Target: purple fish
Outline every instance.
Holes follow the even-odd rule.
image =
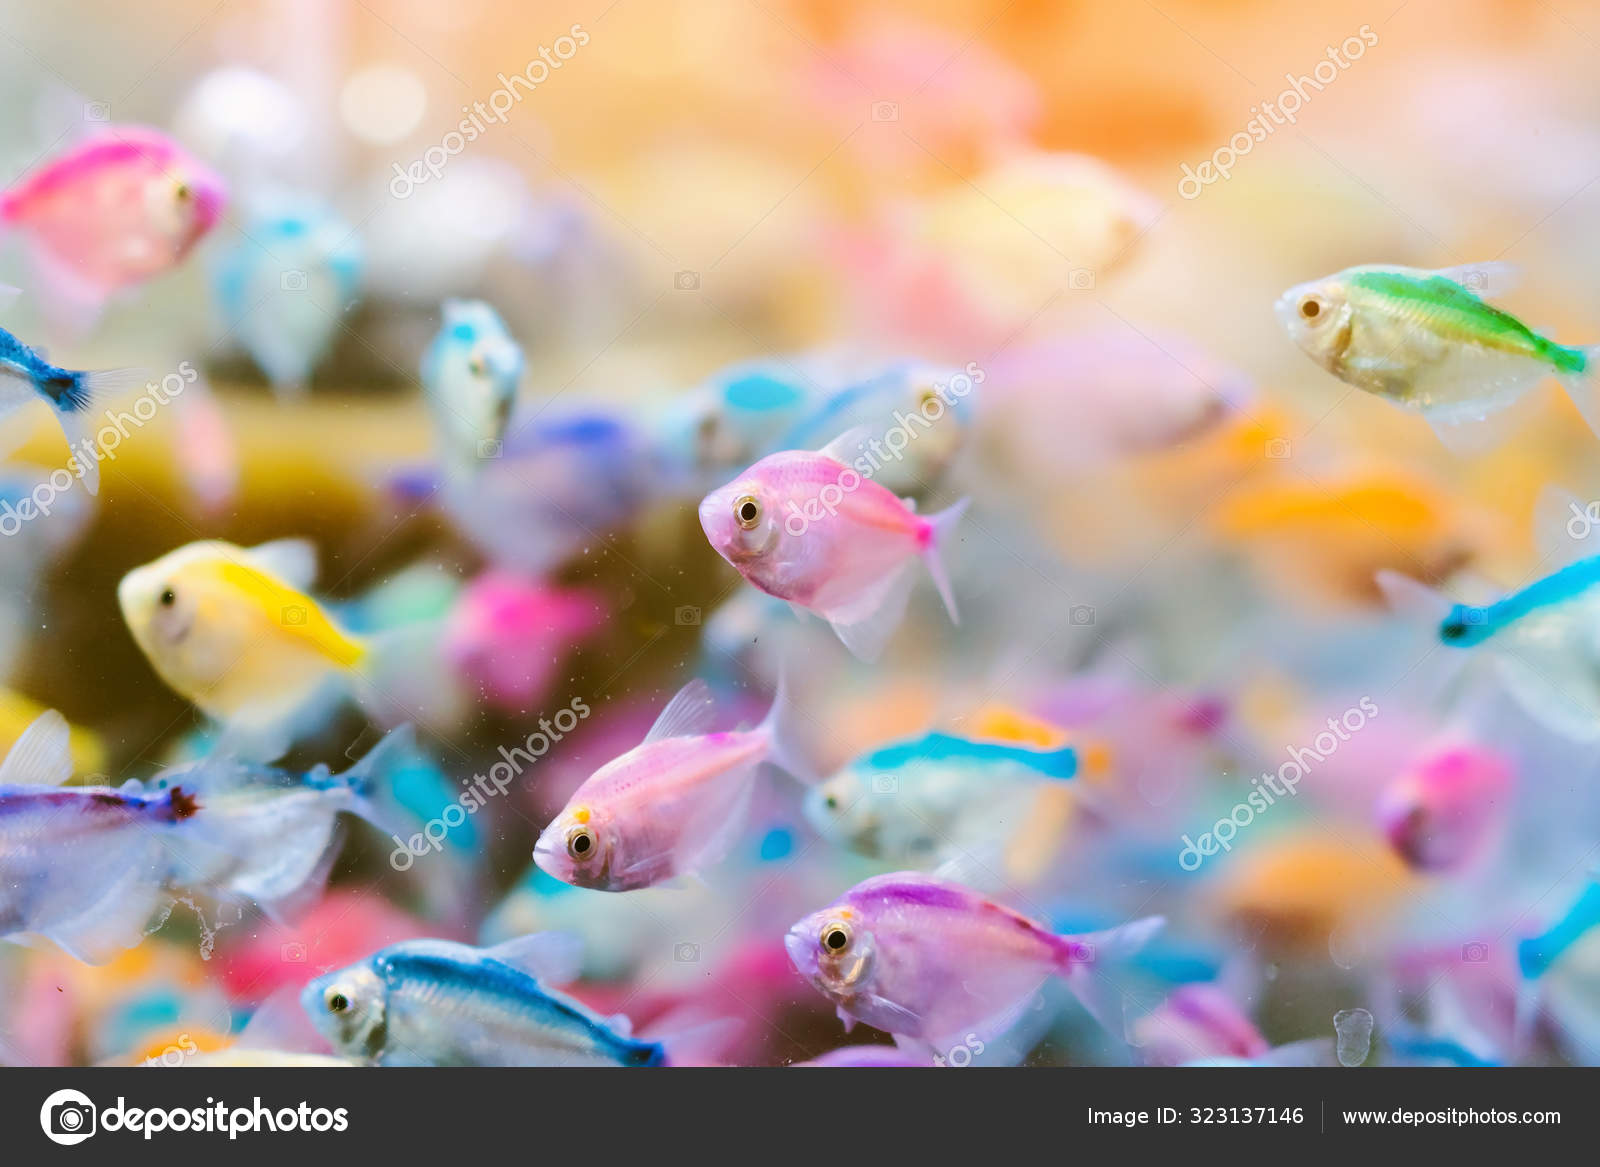
[[[835,1004],[848,1032],[857,1020],[895,1035],[897,1041],[920,1043],[940,1052],[964,1043],[969,1035],[992,1036],[1004,1032],[1047,979],[1060,975],[1095,1017],[1120,1035],[1121,1011],[1106,995],[1105,966],[1141,948],[1164,922],[1153,916],[1102,933],[1065,937],[963,886],[918,873],[896,873],[872,878],[854,887],[833,904],[802,919],[789,930],[785,943],[795,967]]]

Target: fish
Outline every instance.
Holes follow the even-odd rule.
[[[1093,1016],[1113,1034],[1122,1034],[1121,995],[1107,993],[1107,967],[1141,949],[1165,924],[1161,917],[1148,917],[1107,931],[1080,936],[1062,936],[964,886],[919,873],[900,872],[871,878],[855,886],[829,906],[804,917],[789,929],[784,942],[797,971],[835,1005],[848,1033],[858,1021],[893,1035],[899,1044],[924,1045],[941,1054],[964,1042],[967,1033],[993,1037],[1009,1029],[1035,993],[1051,978],[1062,977]]]
[[[485,301],[452,299],[442,305],[442,325],[421,359],[421,377],[444,458],[449,466],[472,469],[484,460],[499,456],[525,366],[524,354],[495,310]]]
[[[1506,821],[1516,778],[1512,762],[1490,747],[1476,744],[1448,744],[1423,756],[1390,783],[1381,794],[1375,811],[1378,826],[1393,848],[1410,866],[1423,871],[1455,870],[1482,853],[1498,827]]]
[[[1244,1014],[1225,991],[1211,983],[1193,983],[1179,986],[1156,1009],[1131,1024],[1131,1040],[1139,1048],[1145,1064],[1174,1066],[1192,1063],[1200,1059],[1231,1058],[1252,1061],[1266,1055],[1271,1046],[1252,1021]]]
[[[958,622],[955,598],[939,555],[968,504],[966,499],[933,516],[923,517],[869,476],[873,453],[856,454],[866,435],[859,430],[847,433],[819,452],[787,451],[760,460],[733,481],[707,495],[697,508],[701,526],[713,549],[755,587],[825,619],[853,655],[868,661],[878,659],[904,612],[916,559],[926,563],[953,622]]]
[[[21,737],[49,709],[37,701],[12,689],[0,687],[0,755],[12,748]],[[69,750],[74,774],[86,775],[100,773],[106,768],[108,753],[104,739],[96,732],[78,725],[69,725]]]
[[[413,508],[434,499],[458,530],[491,564],[533,575],[543,575],[585,549],[601,544],[671,490],[676,475],[648,433],[631,419],[605,410],[578,410],[562,413],[533,412],[514,416],[497,457],[486,460],[470,478],[442,472],[437,466],[404,470],[389,481],[394,498]]]
[[[48,295],[45,304],[63,327],[81,333],[99,316],[108,298],[174,269],[221,218],[229,200],[225,180],[162,131],[140,126],[113,126],[89,136],[43,162],[0,195],[0,226],[22,236]]]
[[[1074,778],[1078,771],[1077,751],[1071,746],[1044,750],[932,732],[921,737],[887,745],[853,760],[826,782],[808,792],[803,806],[810,822],[825,838],[867,856],[898,864],[921,865],[976,851],[983,854],[1021,830],[1028,822],[1041,786]]]
[[[263,733],[285,724],[330,684],[355,684],[370,663],[371,642],[346,631],[307,592],[317,570],[314,549],[302,540],[280,540],[247,550],[217,539],[188,544],[124,575],[116,592],[123,619],[137,645],[162,681],[218,723],[246,734]]]
[[[695,476],[718,480],[773,453],[814,447],[854,427],[865,426],[892,448],[877,476],[888,488],[905,493],[924,493],[936,486],[970,439],[977,418],[976,388],[984,383],[987,373],[972,362],[964,370],[910,357],[883,360],[825,351],[741,363],[723,370],[670,405],[658,422],[662,445]]]
[[[306,196],[279,196],[266,200],[252,212],[241,234],[218,259],[211,272],[213,296],[225,334],[238,340],[280,395],[304,392],[317,366],[326,359],[348,313],[359,301],[364,254],[357,230],[324,204]]]
[[[476,578],[462,590],[443,628],[441,651],[450,668],[467,683],[475,685],[489,705],[511,712],[523,711],[547,692],[562,659],[579,641],[600,629],[606,622],[600,597],[584,590],[557,587],[510,571],[492,570]]]
[[[307,1015],[338,1053],[370,1065],[451,1066],[661,1066],[668,1061],[667,1045],[633,1038],[627,1017],[603,1018],[553,987],[574,978],[581,956],[571,938],[557,933],[539,933],[484,949],[435,938],[407,941],[384,948],[364,960],[312,980],[300,997]]]
[[[100,450],[86,422],[97,401],[138,381],[137,372],[123,368],[91,372],[67,369],[51,363],[40,350],[31,347],[6,330],[0,328],[0,418],[37,399],[45,401],[54,412],[70,450],[66,469],[73,479],[81,480],[90,495],[98,494]]]
[[[1395,610],[1427,625],[1438,645],[1457,650],[1482,652],[1491,658],[1506,689],[1528,715],[1555,733],[1581,743],[1600,739],[1600,675],[1596,671],[1597,647],[1587,633],[1600,614],[1600,555],[1574,561],[1530,584],[1487,604],[1456,603],[1432,588],[1397,573],[1381,572],[1377,581]]]
[[[540,834],[533,852],[534,862],[550,876],[575,886],[617,892],[640,889],[694,874],[724,857],[746,821],[758,766],[767,761],[794,774],[802,769],[790,737],[792,716],[782,684],[765,719],[753,730],[708,732],[715,706],[708,686],[698,678],[685,685],[666,706],[640,745],[598,769],[578,787],[561,811]]]
[[[323,767],[301,776],[212,756],[162,773],[148,784],[133,778],[119,786],[62,786],[72,775],[69,729],[61,715],[49,710],[25,732],[0,766],[0,936],[10,939],[40,934],[83,963],[100,964],[141,942],[155,918],[179,896],[192,891],[251,900],[273,916],[295,909],[320,888],[335,852],[335,819],[345,811],[381,821],[366,796],[388,755],[408,741],[409,730],[398,731],[343,775],[333,776]]]
[[[1571,347],[1554,342],[1485,300],[1515,284],[1516,268],[1502,263],[1484,263],[1434,270],[1384,265],[1362,265],[1288,289],[1276,302],[1275,314],[1287,333],[1316,363],[1344,382],[1422,416],[1446,445],[1460,454],[1476,453],[1502,435],[1502,427],[1486,424],[1548,375],[1559,380],[1591,428],[1600,435],[1600,397],[1596,396],[1592,372],[1600,346]]]

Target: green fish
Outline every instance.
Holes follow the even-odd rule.
[[[1600,435],[1600,403],[1593,382],[1600,346],[1568,347],[1552,341],[1483,299],[1507,290],[1515,280],[1515,268],[1504,263],[1485,263],[1432,271],[1396,266],[1364,265],[1291,288],[1279,298],[1274,310],[1293,340],[1322,367],[1349,384],[1423,415],[1446,445],[1462,453],[1481,449],[1497,436],[1497,427],[1479,424],[1510,405],[1547,375],[1558,378],[1592,429]]]

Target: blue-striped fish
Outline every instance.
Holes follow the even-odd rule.
[[[575,939],[558,933],[539,933],[486,949],[435,939],[407,941],[382,949],[363,961],[311,981],[300,1000],[313,1022],[339,1053],[376,1065],[523,1066],[659,1066],[667,1063],[666,1046],[632,1037],[627,1017],[604,1018],[549,986],[575,978],[582,955]]]
[[[935,863],[958,851],[1001,837],[1021,826],[1042,786],[1073,778],[1079,768],[1076,752],[1070,747],[1042,751],[1004,742],[975,740],[934,732],[921,737],[888,745],[856,759],[808,794],[805,807],[808,818],[824,836],[858,853],[897,863]]]
[[[127,369],[97,372],[75,371],[52,364],[41,351],[32,348],[4,329],[0,329],[0,419],[37,397],[53,408],[70,448],[69,473],[82,480],[89,494],[97,494],[99,481],[98,452],[85,422],[97,398],[136,379]]]

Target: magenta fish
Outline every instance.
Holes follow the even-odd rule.
[[[1431,753],[1394,780],[1379,797],[1377,815],[1382,832],[1401,857],[1418,870],[1437,871],[1459,866],[1482,851],[1508,813],[1513,780],[1512,764],[1499,754],[1482,746],[1457,744]]]
[[[1146,1064],[1178,1066],[1201,1059],[1216,1058],[1256,1059],[1267,1055],[1271,1047],[1259,1030],[1223,990],[1212,984],[1196,983],[1179,986],[1158,1008],[1139,1020],[1133,1027],[1135,1041],[1140,1045]]]
[[[876,660],[903,615],[918,559],[927,565],[953,622],[958,620],[956,604],[939,552],[966,507],[966,500],[927,518],[871,478],[887,452],[879,442],[863,453],[861,431],[851,431],[820,452],[786,451],[761,459],[734,481],[707,495],[698,508],[701,525],[712,547],[757,588],[825,618],[851,652],[863,660]]]
[[[796,969],[834,1003],[847,1031],[858,1021],[886,1031],[903,1043],[921,1043],[939,1054],[966,1043],[969,1034],[985,1040],[1008,1030],[1040,987],[1052,977],[1062,977],[1095,1018],[1119,1035],[1123,1031],[1119,997],[1109,983],[1107,968],[1139,950],[1164,925],[1161,917],[1148,917],[1108,931],[1080,936],[1059,935],[963,886],[923,874],[904,872],[875,877],[857,885],[828,907],[809,915],[790,928],[785,943]]]
[[[489,571],[464,588],[446,624],[442,640],[445,658],[457,674],[478,685],[488,702],[509,712],[525,711],[547,691],[557,666],[576,643],[605,624],[599,598],[584,591],[551,586],[504,571]]]
[[[692,874],[724,856],[745,823],[758,766],[765,761],[795,772],[785,729],[789,715],[782,686],[762,724],[748,731],[706,733],[714,713],[709,687],[696,678],[672,699],[641,744],[602,767],[581,784],[557,817],[540,834],[532,856],[540,869],[557,879],[576,886],[609,891],[635,890]]]
[[[218,220],[227,201],[224,180],[166,135],[147,127],[110,127],[49,160],[0,195],[0,223],[24,237],[56,314],[81,327],[94,320],[107,298],[176,267]]]

